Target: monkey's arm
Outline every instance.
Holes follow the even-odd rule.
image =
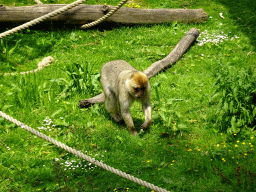
[[[179,60],[197,38],[199,35],[199,30],[195,28],[191,28],[179,42],[172,51],[172,52],[163,59],[155,62],[143,72],[150,78],[168,67],[170,67]],[[96,103],[103,103],[105,98],[103,93],[101,93],[101,94],[89,99],[79,101],[79,106],[83,108],[87,108]]]
[[[137,135],[137,132],[134,125],[132,117],[130,111],[130,106],[132,103],[132,102],[131,98],[127,97],[127,94],[129,93],[124,93],[119,95],[119,101],[121,114],[124,121],[126,125],[130,130],[133,133],[131,134]]]
[[[142,101],[143,111],[145,116],[145,120],[143,124],[141,126],[142,129],[146,129],[149,128],[151,121],[151,107],[150,100],[146,98],[144,101],[143,103]]]

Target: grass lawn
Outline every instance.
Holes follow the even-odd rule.
[[[112,25],[106,24],[86,30],[68,26],[59,27],[51,26],[37,28],[33,27],[0,39],[0,110],[35,129],[69,146],[111,166],[162,188],[173,191],[256,191],[256,134],[255,130],[256,120],[256,2],[249,0],[178,0],[174,1],[160,0],[131,0],[124,6],[140,8],[178,8],[195,9],[202,8],[208,15],[208,21],[201,23],[170,23],[155,25]],[[97,191],[150,192],[151,190],[95,166],[37,137],[0,117],[0,191]],[[188,30],[193,27],[200,29],[200,36],[187,52],[174,66],[150,79],[152,99],[152,122],[150,130],[136,136],[132,136],[124,124],[117,124],[110,118],[103,105],[96,105],[87,109],[78,108],[79,100],[89,98],[103,92],[99,79],[101,67],[106,62],[119,59],[125,60],[139,70],[144,70],[154,62],[163,58],[171,51]],[[6,73],[29,71],[37,68],[37,63],[47,56],[52,56],[55,60],[51,65],[36,73],[25,75],[2,75]],[[136,127],[140,126],[144,119],[140,104],[135,102],[131,111]],[[0,4],[8,6],[20,6],[35,5],[34,0],[0,0]],[[88,0],[87,4],[105,4],[117,5],[120,0]],[[43,3],[71,3],[75,0],[42,0]],[[1,27],[0,32],[5,32],[6,28]]]

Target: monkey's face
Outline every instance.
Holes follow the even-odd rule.
[[[148,81],[147,77],[144,73],[140,72],[137,72],[133,74],[131,78],[130,85],[131,89],[130,91],[132,95],[136,98],[141,98],[144,94],[146,90],[148,85]]]
[[[146,87],[144,86],[140,88],[136,87],[133,87],[133,93],[134,97],[139,98],[140,98],[144,95]]]

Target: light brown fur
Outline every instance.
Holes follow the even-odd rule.
[[[131,84],[137,85],[137,88],[141,88],[145,86],[147,84],[148,80],[147,76],[143,73],[138,71],[138,72],[133,73],[131,82],[133,83]]]
[[[135,99],[139,100],[142,104],[145,117],[145,121],[141,126],[141,128],[149,128],[151,121],[151,116],[150,93],[150,85],[147,77],[144,73],[133,68],[130,64],[125,61],[121,60],[115,60],[107,63],[103,65],[101,72],[101,83],[103,87],[105,98],[105,106],[107,110],[117,123],[123,119],[128,127],[135,136],[137,133],[131,116],[130,109],[131,105]]]

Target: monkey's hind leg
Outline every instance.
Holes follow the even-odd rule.
[[[109,95],[105,95],[105,106],[108,112],[113,119],[117,122],[119,122],[123,120],[122,116],[121,116],[119,108],[118,101],[114,95],[110,93]]]

